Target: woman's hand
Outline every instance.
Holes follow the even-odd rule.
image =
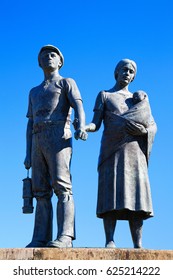
[[[127,122],[126,127],[127,132],[132,135],[143,135],[147,134],[147,130],[146,129],[143,125],[133,122]]]

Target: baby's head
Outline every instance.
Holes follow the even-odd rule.
[[[146,92],[142,91],[143,90],[139,90],[135,92],[134,92],[133,96],[133,100],[134,104],[135,104],[145,99],[146,97],[147,99],[147,95]]]

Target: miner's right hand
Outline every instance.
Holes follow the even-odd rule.
[[[24,164],[26,169],[30,169],[31,167],[31,157],[30,156],[26,156],[25,161],[24,159]]]

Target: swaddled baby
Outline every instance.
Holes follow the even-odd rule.
[[[123,117],[130,121],[132,121],[141,124],[146,128],[148,127],[149,123],[151,120],[151,111],[147,94],[143,91],[141,90],[137,90],[139,91],[134,92],[133,97],[133,104],[134,104],[128,111],[121,115]]]
[[[133,100],[134,104],[136,104],[141,101],[145,99],[146,97],[148,100],[148,97],[146,93],[147,92],[141,91],[143,90],[139,90],[133,93]]]

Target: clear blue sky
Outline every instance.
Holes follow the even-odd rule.
[[[23,163],[25,155],[25,134],[27,121],[26,116],[29,89],[43,81],[43,74],[37,63],[37,53],[44,44],[53,44],[59,47],[65,58],[65,63],[60,72],[62,76],[74,78],[82,94],[87,122],[91,122],[95,98],[100,90],[107,89],[114,85],[113,71],[116,64],[121,58],[129,58],[136,61],[138,68],[136,79],[129,87],[132,92],[138,89],[143,89],[148,93],[153,114],[158,126],[158,130],[150,159],[149,170],[155,217],[144,222],[143,239],[143,247],[154,249],[173,249],[173,176],[173,149],[172,144],[173,132],[172,128],[173,112],[172,105],[173,83],[172,69],[173,63],[173,0],[117,1],[113,0],[61,1],[32,1],[10,1],[1,3],[0,21],[1,31],[1,42],[0,46],[1,62],[1,99],[0,122],[1,126],[0,149],[0,182],[1,186],[0,205],[0,247],[23,247],[30,242],[33,230],[34,214],[28,215],[22,214],[22,179],[27,175]],[[101,219],[96,218],[97,180],[97,161],[99,152],[102,127],[99,132],[89,135],[87,142],[73,140],[74,150],[72,164],[73,187],[76,210],[76,228],[77,238],[74,242],[74,247],[104,247],[105,238]],[[115,237],[115,241],[118,248],[133,248],[128,223],[124,221],[118,221]],[[56,236],[56,223],[54,218],[54,239]],[[53,202],[55,210],[56,199],[54,196]]]

